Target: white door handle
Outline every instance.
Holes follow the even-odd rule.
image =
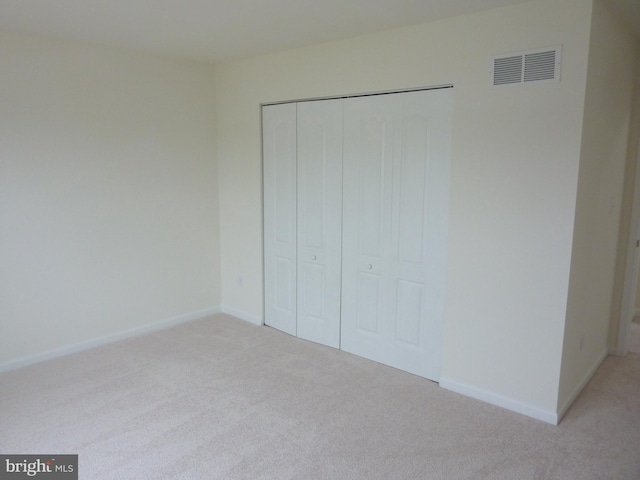
[[[368,269],[372,269],[373,267],[372,263],[371,265],[370,263],[368,266]]]
[[[316,260],[317,258],[316,254],[315,256],[314,254],[312,257],[312,260]]]

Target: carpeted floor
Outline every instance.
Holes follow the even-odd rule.
[[[625,357],[608,357],[558,427],[552,426],[439,388],[427,380],[336,350],[300,340],[266,327],[258,327],[221,314],[210,318],[46,362],[0,375],[0,453],[50,454],[78,453],[80,479],[519,479],[640,479],[640,354],[631,353]]]

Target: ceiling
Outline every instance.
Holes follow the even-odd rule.
[[[173,55],[214,63],[243,58],[386,30],[523,2],[528,0],[54,0],[0,0],[0,27],[5,30],[72,39]],[[640,32],[640,0],[609,0],[628,18],[636,14],[637,31]]]

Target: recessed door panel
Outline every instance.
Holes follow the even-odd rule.
[[[386,186],[385,158],[389,153],[386,131],[387,127],[386,122],[377,115],[373,114],[367,118],[362,120],[362,127],[357,131],[359,148],[358,157],[351,160],[357,164],[357,176],[359,196],[359,209],[361,213],[359,217],[359,228],[360,250],[363,255],[379,258],[382,253],[384,227],[382,223],[385,191]]]
[[[326,301],[325,296],[326,287],[325,276],[325,266],[306,262],[303,262],[300,268],[300,283],[299,290],[300,294],[299,311],[299,315],[304,316],[306,321],[321,322],[325,322],[325,305]]]
[[[382,280],[380,275],[359,272],[358,276],[357,295],[357,316],[356,323],[359,333],[366,332],[365,335],[371,335],[380,336],[381,333],[380,328],[380,302],[382,287]]]
[[[420,332],[421,328],[422,308],[422,299],[424,292],[424,284],[398,279],[396,287],[396,298],[395,331],[394,340],[406,346],[411,346],[420,348],[421,340]]]
[[[413,115],[402,121],[401,139],[399,157],[398,214],[398,229],[393,233],[397,233],[398,243],[398,261],[420,265],[423,261],[423,254],[424,242],[423,233],[425,224],[426,176],[428,169],[428,149],[429,123],[421,116]]]
[[[268,144],[272,152],[274,173],[273,181],[275,185],[273,189],[275,200],[274,210],[275,218],[276,241],[280,244],[291,244],[295,239],[296,234],[295,227],[295,210],[296,192],[294,188],[296,171],[294,152],[295,144],[295,138],[291,122],[287,120],[278,120],[271,130]]]
[[[275,262],[275,273],[276,285],[282,285],[287,286],[291,285],[296,273],[295,270],[295,264],[290,258],[282,257],[276,257]],[[277,311],[292,315],[295,314],[296,302],[293,289],[289,288],[278,288],[275,290],[276,296],[275,307]]]
[[[328,126],[323,122],[312,120],[308,121],[304,111],[304,107],[298,107],[302,109],[300,134],[303,136],[299,145],[300,160],[303,164],[300,170],[300,178],[299,185],[302,192],[300,209],[301,233],[304,237],[301,241],[302,246],[322,249],[326,241],[325,233],[326,217],[326,189],[328,161],[326,147]]]

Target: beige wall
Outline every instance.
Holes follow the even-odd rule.
[[[263,316],[261,145],[260,103],[447,84],[454,84],[453,143],[447,293],[444,326],[442,386],[551,422],[563,411],[606,348],[622,190],[628,112],[629,68],[624,62],[636,55],[599,0],[592,9],[592,0],[536,0],[519,5],[222,65],[215,67],[163,57],[0,32],[2,110],[0,123],[0,366],[30,356],[218,306],[257,324]],[[491,56],[501,54],[562,44],[562,82],[491,87],[489,77]]]
[[[18,360],[209,308],[220,304],[217,190],[217,175],[215,166],[213,67],[195,63],[72,42],[65,42],[4,32],[0,34],[0,244],[0,367]]]
[[[217,81],[223,307],[259,323],[263,314],[262,292],[260,103],[267,102],[453,83],[455,100],[447,297],[444,323],[443,384],[468,394],[549,420],[556,410],[574,219],[590,28],[591,2],[586,0],[542,0],[467,16],[227,64],[217,68]],[[563,45],[562,82],[491,88],[489,78],[490,60],[493,55],[556,45]]]
[[[635,69],[637,57],[636,41],[630,32],[624,29],[603,1],[596,0],[593,9],[579,179],[568,307],[564,341],[558,407],[562,412],[569,405],[608,351],[608,339],[623,189],[632,105]]]

